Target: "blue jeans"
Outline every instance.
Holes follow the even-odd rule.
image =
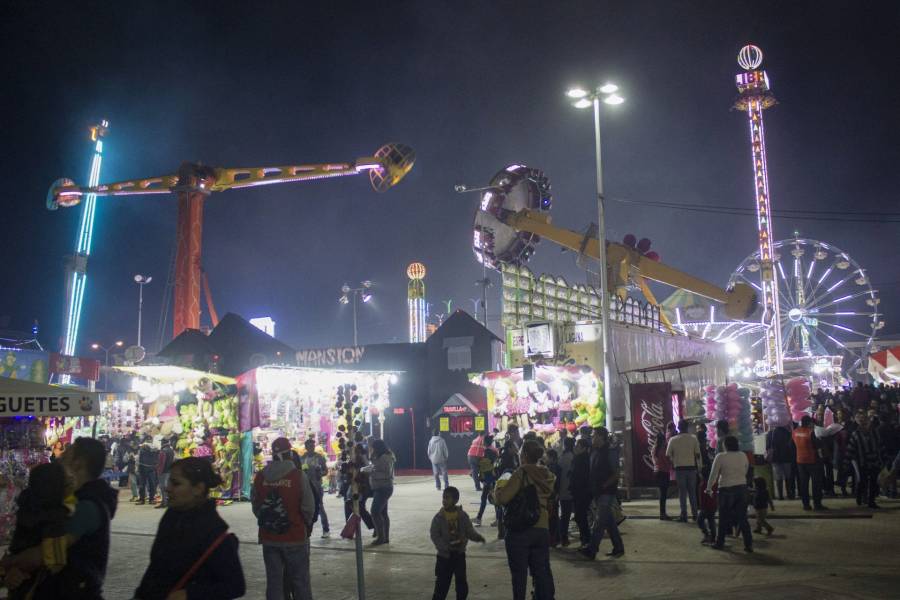
[[[263,555],[265,566],[267,582],[266,587],[266,600],[284,600],[286,583],[289,586],[294,600],[312,600],[310,577],[310,560],[309,545],[308,541],[302,544],[282,546],[263,545]]]
[[[555,590],[549,557],[550,540],[548,529],[532,527],[523,531],[507,531],[505,537],[505,546],[512,579],[513,595],[513,600],[526,600],[527,579],[529,570],[533,579],[534,600],[554,600]]]
[[[129,484],[132,494],[132,498],[139,498],[139,493],[138,476],[135,472],[128,475]]]
[[[169,472],[159,474],[158,484],[161,498],[161,502],[164,506],[168,504],[168,494],[166,489],[170,474]]]
[[[386,542],[389,542],[390,522],[388,514],[388,502],[393,493],[393,485],[373,490],[373,501],[370,510],[375,527],[376,539]]]
[[[442,490],[440,481],[442,476],[444,483],[444,488],[449,487],[447,463],[433,463],[432,467],[437,489]]]
[[[752,536],[747,516],[748,493],[746,485],[719,488],[718,497],[720,521],[716,543],[719,547],[723,546],[726,533],[734,527],[738,527],[743,537],[745,548],[752,548]]]
[[[480,458],[476,456],[468,456],[468,462],[470,469],[470,475],[475,483],[475,487],[476,491],[481,491],[481,486],[479,470],[479,464]]]
[[[690,500],[691,515],[696,517],[697,513],[697,479],[698,475],[696,467],[687,469],[676,469],[675,473],[679,491],[680,513],[681,518],[686,518],[687,514],[686,509],[686,499]]]
[[[608,531],[613,547],[613,551],[622,551],[624,548],[622,540],[613,511],[613,506],[617,501],[616,494],[605,494],[599,496],[593,500],[592,507],[594,520],[589,547],[592,553],[596,554],[603,539],[604,531]]]

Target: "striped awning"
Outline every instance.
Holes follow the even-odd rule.
[[[868,361],[868,370],[870,375],[877,381],[888,383],[896,381],[900,381],[900,345],[895,347],[870,354]]]

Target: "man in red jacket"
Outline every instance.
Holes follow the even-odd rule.
[[[309,534],[315,509],[315,498],[308,479],[305,474],[296,467],[291,459],[292,450],[289,440],[279,437],[272,444],[273,461],[256,475],[251,496],[253,511],[259,526],[259,543],[263,545],[263,552],[267,581],[266,600],[283,600],[285,593],[284,586],[290,586],[294,600],[312,600],[310,577]]]
[[[812,482],[813,506],[816,510],[823,510],[827,507],[822,506],[823,484],[823,469],[820,444],[814,433],[812,418],[808,415],[804,415],[801,420],[801,426],[795,429],[792,435],[796,450],[796,460],[798,468],[800,495],[804,510],[811,510],[809,494],[810,481]]]

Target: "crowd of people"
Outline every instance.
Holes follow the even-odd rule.
[[[54,461],[31,470],[28,487],[19,498],[16,530],[0,570],[11,599],[100,598],[109,554],[110,524],[116,513],[118,493],[105,478],[113,465],[127,477],[119,485],[131,491],[133,503],[165,509],[134,599],[238,598],[246,591],[237,542],[209,495],[222,483],[208,458],[176,459],[168,439],[155,448],[149,438],[116,440],[77,439]],[[718,443],[711,448],[705,423],[674,422],[656,436],[653,465],[659,492],[659,519],[670,520],[667,508],[670,487],[678,486],[678,521],[693,521],[702,533],[701,543],[721,551],[729,535],[742,538],[745,552],[753,552],[753,535],[775,531],[768,517],[778,501],[799,498],[804,510],[827,510],[824,498],[854,495],[857,503],[876,510],[879,495],[896,497],[896,478],[900,465],[897,388],[859,388],[837,395],[819,390],[813,412],[789,427],[776,427],[767,432],[765,456],[743,451],[725,422],[715,423]],[[447,444],[437,430],[427,444],[436,488],[442,492],[440,507],[428,530],[436,551],[434,600],[446,599],[454,579],[457,600],[468,597],[465,550],[469,541],[485,542],[481,527],[494,527],[506,550],[514,600],[525,600],[530,576],[535,600],[555,598],[550,548],[571,546],[577,534],[577,555],[595,561],[605,537],[611,541],[605,556],[614,560],[626,554],[619,526],[624,518],[619,498],[621,441],[601,426],[547,436],[510,425],[506,431],[478,435],[467,452],[472,482],[481,499],[474,519],[460,506],[460,490],[449,485]],[[332,490],[343,501],[346,523],[342,536],[352,538],[357,527],[373,531],[372,547],[390,544],[391,521],[387,510],[394,491],[394,455],[385,442],[351,431],[336,463],[329,464],[310,439],[300,455],[284,437],[271,442],[272,461],[256,475],[250,496],[266,571],[266,600],[311,600],[310,538],[317,522],[324,538],[331,536],[324,498]],[[832,411],[836,426],[826,426],[826,410]],[[749,525],[751,504],[756,527]]]

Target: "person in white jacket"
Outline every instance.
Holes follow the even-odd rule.
[[[428,445],[427,453],[428,457],[431,462],[437,490],[442,491],[441,479],[443,477],[444,489],[449,487],[447,463],[449,456],[449,450],[446,442],[441,436],[439,430],[435,429]]]

